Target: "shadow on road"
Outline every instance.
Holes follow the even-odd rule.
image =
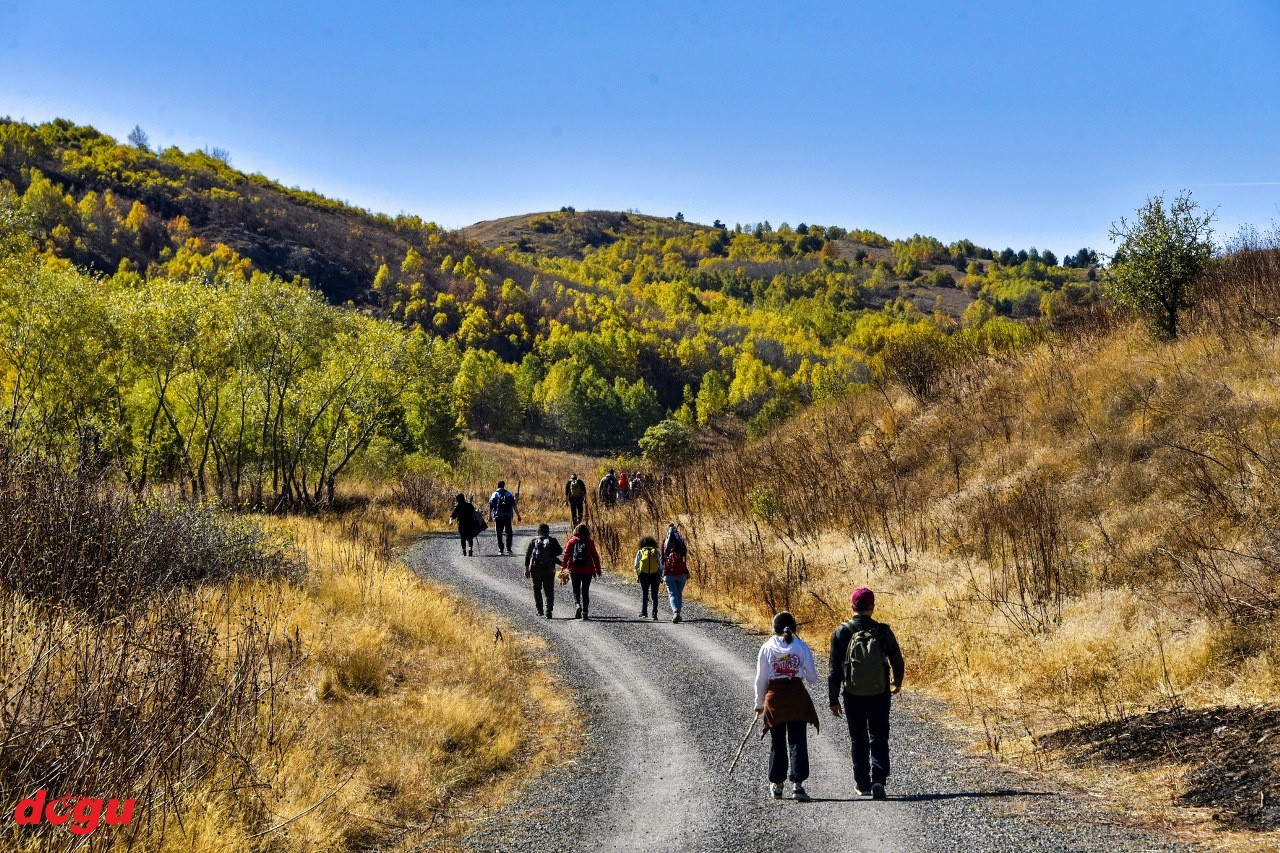
[[[1010,789],[1003,789],[992,791],[950,792],[906,795],[897,796],[891,795],[887,799],[908,802],[923,802],[967,798],[1036,797],[1042,797],[1057,796],[1053,792],[1031,791],[1026,791]]]

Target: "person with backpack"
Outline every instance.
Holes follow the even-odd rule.
[[[782,798],[784,780],[792,781],[792,799],[809,803],[810,798],[803,786],[809,774],[809,759],[807,747],[807,725],[820,729],[818,715],[804,682],[817,685],[819,679],[812,651],[805,642],[796,636],[798,629],[795,618],[784,610],[773,618],[773,636],[762,645],[758,654],[755,688],[755,711],[763,716],[763,732],[771,735],[768,769],[769,790],[774,799]]]
[[[658,618],[658,588],[661,581],[661,564],[658,542],[651,536],[645,536],[639,540],[634,566],[638,580],[642,590],[642,608],[639,615],[642,619],[648,615],[649,601],[652,597],[652,617],[655,622]]]
[[[551,535],[549,524],[543,523],[538,526],[537,537],[531,540],[526,550],[525,561],[525,577],[532,580],[535,603],[539,617],[544,615],[544,596],[545,598],[545,617],[549,620],[553,618],[554,592],[557,564],[563,550],[557,539]]]
[[[575,527],[583,521],[584,517],[585,502],[588,489],[584,480],[579,479],[575,472],[567,482],[565,488],[565,497],[571,511],[571,526]]]
[[[522,522],[517,505],[517,497],[505,488],[505,481],[498,481],[496,489],[489,500],[490,517],[495,523],[499,551],[499,555],[504,554],[504,530],[505,532],[505,553],[512,554],[513,531],[512,520],[513,515]]]
[[[618,475],[617,486],[619,503],[625,503],[628,499],[630,491],[630,483],[627,473],[624,471]]]
[[[831,637],[828,687],[831,714],[841,716],[841,698],[850,734],[855,784],[860,795],[870,794],[876,800],[886,799],[885,784],[890,773],[889,736],[890,696],[899,692],[904,673],[903,657],[897,639],[889,626],[872,618],[875,602],[873,590],[860,586],[851,596],[854,618],[838,627]]]
[[[689,572],[687,562],[687,545],[673,522],[669,527],[661,549],[662,569],[663,579],[667,587],[670,605],[673,613],[672,622],[676,625],[682,621],[681,613],[683,600],[683,590],[689,578]]]
[[[577,609],[574,617],[589,621],[590,597],[589,591],[592,579],[602,574],[600,559],[594,541],[591,539],[588,526],[584,523],[578,525],[565,547],[561,567],[569,573]]]
[[[607,473],[601,480],[598,487],[598,499],[601,504],[607,506],[616,503],[618,488],[618,482],[614,473],[613,469],[609,469]]]
[[[478,532],[476,521],[477,511],[472,503],[466,500],[462,493],[458,493],[449,519],[450,522],[455,522],[461,544],[463,556],[474,556],[474,539]]]

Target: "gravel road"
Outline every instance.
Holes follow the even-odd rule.
[[[894,701],[891,740],[893,767],[887,802],[860,797],[854,791],[845,722],[825,713],[825,681],[811,692],[824,720],[820,734],[810,729],[810,803],[772,800],[765,787],[766,744],[754,733],[732,777],[725,772],[752,716],[755,656],[764,637],[747,632],[689,601],[681,624],[673,625],[664,600],[661,622],[638,619],[639,586],[608,574],[592,584],[591,622],[574,621],[571,588],[558,586],[554,621],[537,616],[520,557],[499,556],[493,535],[483,535],[474,558],[461,557],[454,535],[425,538],[410,551],[407,561],[422,574],[452,587],[517,630],[546,639],[559,676],[573,689],[582,712],[579,749],[572,761],[532,782],[518,801],[480,826],[469,840],[471,849],[483,851],[939,851],[1174,851],[1187,847],[1128,825],[1123,815],[1039,780],[1004,770],[972,756],[936,721],[946,710],[938,702],[910,693],[910,659],[905,690]],[[517,529],[516,552],[522,556],[532,528]],[[805,636],[816,652],[824,653],[828,636]]]

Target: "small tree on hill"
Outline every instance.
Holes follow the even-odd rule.
[[[1213,258],[1212,225],[1215,215],[1214,211],[1202,212],[1186,190],[1166,206],[1163,195],[1150,200],[1138,210],[1134,222],[1122,218],[1110,228],[1111,241],[1119,243],[1106,283],[1107,293],[1117,301],[1146,315],[1161,334],[1175,338],[1178,331],[1178,314],[1185,306],[1189,290]]]
[[[139,125],[135,125],[134,129],[128,134],[128,142],[136,148],[145,152],[150,152],[150,145],[148,136]]]

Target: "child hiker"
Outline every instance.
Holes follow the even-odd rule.
[[[791,613],[784,611],[774,616],[773,624],[774,636],[763,644],[758,655],[755,689],[755,709],[757,714],[763,713],[763,731],[771,735],[768,769],[769,790],[774,799],[783,798],[783,782],[789,779],[792,783],[791,798],[806,803],[810,798],[802,785],[809,775],[809,760],[807,746],[807,724],[819,725],[818,715],[803,681],[817,684],[818,676],[813,655],[807,644],[797,636],[797,623]]]

